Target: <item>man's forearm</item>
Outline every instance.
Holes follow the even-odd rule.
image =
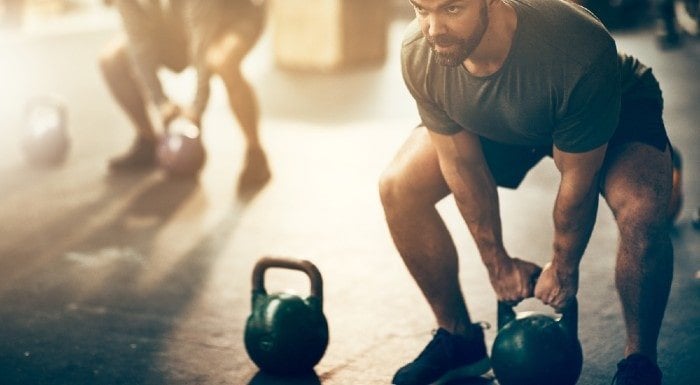
[[[145,51],[149,50],[143,47],[139,47],[143,49],[132,49],[132,61],[138,77],[147,93],[150,100],[155,106],[159,107],[163,104],[169,102],[169,100],[164,91],[157,74],[158,66],[155,59],[151,53]]]
[[[577,269],[590,237],[596,218],[598,198],[597,188],[594,184],[580,201],[573,201],[560,190],[555,203],[553,217],[554,221],[553,264],[559,269],[566,272],[571,272]]]
[[[211,73],[207,65],[203,60],[199,60],[195,65],[197,74],[197,82],[196,89],[191,108],[197,120],[200,120],[205,110],[209,100],[210,94],[210,83]]]
[[[155,51],[155,42],[153,36],[154,30],[151,18],[160,16],[162,12],[161,8],[144,5],[138,2],[123,0],[114,3],[122,19],[124,30],[128,39],[130,57],[137,77],[138,77],[152,102],[158,106],[168,101],[157,74],[159,65]]]
[[[457,206],[473,237],[485,265],[489,268],[498,265],[503,258],[508,258],[503,245],[498,196],[496,185],[486,165],[470,166],[465,165],[456,167],[459,181],[452,187]]]
[[[480,142],[477,136],[466,131],[462,131],[452,135],[431,134],[432,141],[437,151],[442,173],[456,201],[457,206],[475,241],[484,262],[490,271],[508,257],[503,246],[497,189],[494,179],[483,155]]]

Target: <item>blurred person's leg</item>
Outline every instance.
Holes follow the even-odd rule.
[[[100,67],[110,90],[116,101],[129,118],[136,132],[136,138],[131,148],[124,154],[110,160],[109,166],[112,171],[120,171],[155,166],[155,151],[158,138],[154,124],[148,112],[149,101],[145,94],[145,85],[139,76],[131,56],[129,41],[125,36],[120,36],[107,47],[100,57]],[[156,62],[166,68],[175,72],[182,72],[189,64],[187,41],[182,25],[177,18],[167,17],[150,26],[149,33],[144,35],[143,39],[148,39],[150,47],[153,51]]]
[[[270,172],[265,152],[259,138],[259,111],[257,99],[254,90],[242,73],[241,64],[258,40],[264,25],[264,10],[260,7],[252,7],[241,10],[227,10],[230,20],[207,52],[207,63],[215,74],[219,75],[223,82],[227,92],[229,105],[239,124],[245,138],[247,147],[245,163],[241,179],[242,184],[258,184],[266,182],[270,177]]]
[[[681,42],[681,36],[677,27],[676,15],[673,0],[654,0],[654,4],[657,21],[656,38],[661,47],[666,48],[672,48],[678,46]]]
[[[99,62],[101,71],[107,83],[109,89],[119,105],[124,111],[135,126],[138,136],[151,140],[155,139],[154,129],[147,112],[146,102],[142,93],[142,89],[130,61],[126,39],[122,35],[109,44],[100,57]]]
[[[102,53],[99,59],[100,69],[111,93],[120,107],[124,111],[136,130],[136,138],[132,147],[126,154],[112,159],[110,163],[110,169],[115,170],[153,165],[155,158],[155,148],[156,138],[153,125],[148,114],[146,101],[142,92],[142,88],[135,73],[129,56],[127,38],[120,36],[111,42]]]

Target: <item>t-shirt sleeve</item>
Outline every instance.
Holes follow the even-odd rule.
[[[416,102],[419,115],[423,124],[429,129],[436,132],[450,135],[458,132],[463,129],[460,125],[450,118],[428,90],[432,75],[429,71],[429,66],[428,64],[431,59],[428,53],[418,47],[415,35],[411,40],[405,40],[402,49],[401,60],[403,79],[408,90]]]
[[[620,111],[621,91],[618,61],[614,46],[600,55],[591,67],[589,72],[581,78],[572,90],[562,118],[554,129],[553,138],[554,145],[559,149],[566,152],[578,153],[592,150],[608,142],[617,127]]]

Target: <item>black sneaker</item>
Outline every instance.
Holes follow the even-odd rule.
[[[662,373],[656,364],[651,360],[645,356],[640,354],[633,354],[620,361],[617,365],[617,371],[612,382],[613,385],[661,385]]]
[[[490,371],[490,363],[486,350],[483,331],[479,324],[473,324],[474,336],[471,340],[459,335],[454,335],[441,328],[436,331],[432,340],[414,361],[399,369],[392,380],[392,385],[435,385],[444,384],[457,378],[476,377]]]
[[[156,162],[156,146],[155,141],[138,137],[127,153],[109,160],[109,169],[114,172],[134,170],[146,168],[155,166]]]

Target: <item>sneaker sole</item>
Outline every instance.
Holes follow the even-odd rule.
[[[446,373],[436,381],[429,385],[445,385],[456,379],[472,378],[481,376],[491,370],[490,359],[486,356],[485,358],[472,364],[454,369]]]

